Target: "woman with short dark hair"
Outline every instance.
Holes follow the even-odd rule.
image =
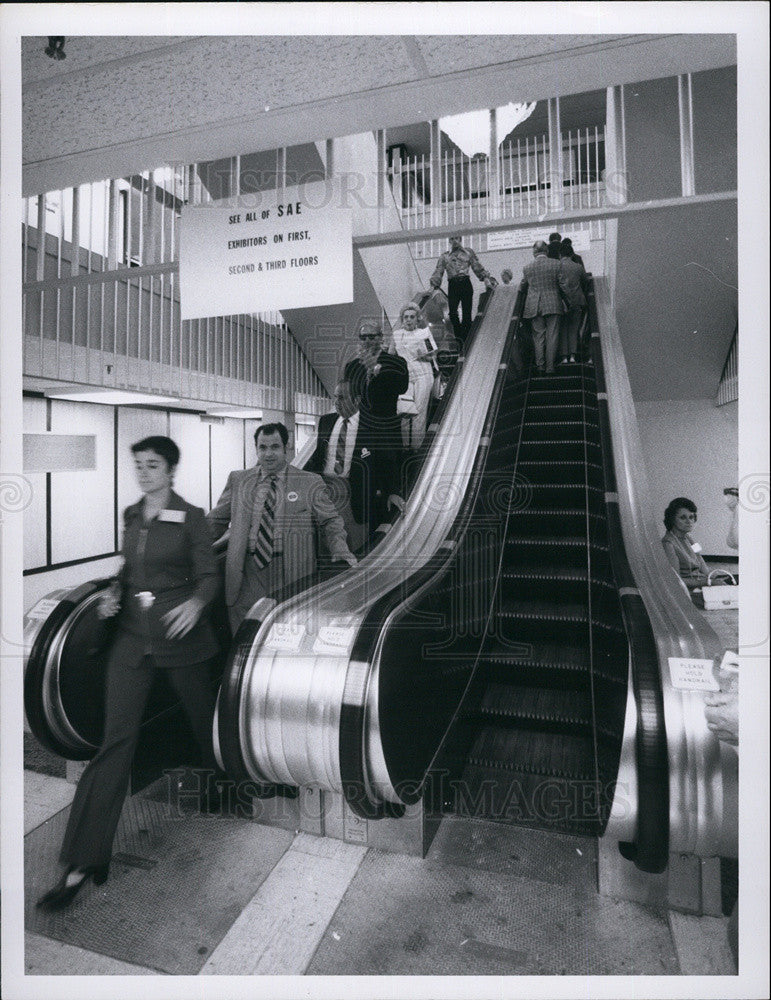
[[[114,836],[127,790],[133,758],[147,701],[157,670],[164,670],[181,701],[201,748],[207,776],[218,772],[212,745],[214,702],[212,667],[219,648],[205,612],[217,592],[219,581],[208,526],[202,510],[186,502],[171,489],[180,454],[177,445],[168,437],[152,436],[132,445],[137,480],[144,497],[124,511],[123,564],[115,582],[102,595],[98,613],[104,618],[117,616],[115,639],[110,650],[105,679],[105,718],[103,744],[82,774],[74,798],[60,855],[66,868],[58,884],[37,902],[41,909],[58,910],[68,906],[89,878],[99,885],[107,878]],[[204,791],[203,808],[211,808],[217,797]]]
[[[665,534],[662,539],[662,543],[666,557],[672,566],[678,573],[689,589],[706,586],[709,570],[690,534],[693,527],[697,520],[697,507],[689,498],[679,497],[672,500],[666,509],[664,516]]]

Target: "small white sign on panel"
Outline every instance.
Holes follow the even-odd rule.
[[[720,688],[713,671],[713,660],[704,659],[668,657],[671,681],[674,688],[684,690],[718,691]]]

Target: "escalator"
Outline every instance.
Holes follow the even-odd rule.
[[[587,364],[561,365],[553,375],[515,374],[494,430],[486,472],[489,479],[511,477],[500,541],[500,557],[485,585],[495,608],[483,638],[473,679],[435,764],[438,773],[447,773],[452,793],[443,804],[444,811],[590,835],[600,834],[607,823],[618,769],[625,715],[628,668],[628,642],[610,559],[594,366]],[[430,596],[427,605],[438,605],[447,597],[447,586]]]
[[[667,865],[673,831],[695,841],[682,819],[695,796],[715,802],[713,765],[704,770],[703,737],[683,715],[668,735],[664,709],[678,708],[660,664],[670,649],[701,656],[713,647],[707,630],[684,621],[672,632],[655,606],[656,629],[630,563],[620,510],[631,492],[629,463],[618,472],[594,295],[590,296],[591,357],[544,377],[522,368],[521,305],[514,289],[498,288],[493,295],[455,391],[418,476],[406,512],[372,562],[366,560],[335,582],[273,608],[256,623],[220,693],[219,728],[221,760],[232,778],[315,787],[341,793],[353,812],[369,820],[392,815],[421,800],[428,814],[453,813],[590,836],[609,835],[622,855],[644,871],[661,872]],[[714,828],[720,810],[698,809],[701,834]],[[670,810],[671,788],[681,797]]]

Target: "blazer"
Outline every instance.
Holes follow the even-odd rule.
[[[587,304],[585,294],[587,287],[587,278],[586,273],[582,265],[567,257],[562,257],[560,261],[560,284],[569,308],[585,308]]]
[[[326,542],[333,560],[349,555],[344,522],[335,509],[322,478],[314,473],[287,466],[283,510],[276,519],[274,539],[279,539],[283,554],[284,584],[289,584],[312,573],[316,567],[316,526],[324,531]],[[255,496],[259,485],[259,468],[230,472],[224,492],[207,518],[216,540],[231,525],[225,565],[225,602],[229,606],[235,603],[241,586]]]
[[[709,571],[708,567],[701,555],[693,550],[690,540],[681,540],[669,529],[662,538],[662,543],[666,557],[685,582],[695,586],[702,582],[700,578],[708,575]]]
[[[209,531],[203,510],[188,503],[172,491],[168,507],[146,525],[142,516],[143,500],[126,508],[124,513],[123,564],[117,578],[121,604],[116,623],[120,634],[117,640],[129,655],[140,657],[146,654],[153,655],[158,666],[172,667],[198,663],[216,655],[219,650],[206,610],[219,590],[219,577]],[[163,615],[194,595],[203,602],[205,609],[195,626],[183,638],[167,639]],[[145,609],[136,595],[141,592],[152,593],[153,603]]]
[[[560,314],[564,312],[563,302],[560,289],[560,262],[540,254],[525,266],[520,288],[527,288],[527,296],[523,313],[523,318],[531,318],[537,315],[545,315]]]
[[[352,397],[360,396],[360,435],[363,445],[369,449],[401,448],[401,421],[396,408],[399,395],[407,391],[409,384],[408,366],[402,357],[381,351],[378,360],[382,370],[368,381],[366,368],[358,358],[349,361],[344,370],[344,379],[350,382]]]
[[[360,419],[348,476],[351,510],[356,524],[364,524],[369,520],[367,516],[371,475],[370,463],[371,455],[364,442]],[[316,447],[304,469],[308,471],[323,475],[326,463],[330,438],[339,415],[336,411],[322,415],[319,419]]]

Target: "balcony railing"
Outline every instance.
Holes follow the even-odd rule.
[[[562,133],[561,147],[552,154],[547,134],[503,143],[498,147],[497,162],[484,155],[470,157],[456,150],[434,163],[424,155],[404,158],[394,157],[389,167],[389,178],[404,229],[418,231],[433,227],[506,219],[519,220],[538,218],[549,212],[597,207],[607,204],[605,188],[605,129],[598,126]],[[413,250],[416,256],[434,256],[444,248],[438,241],[416,240]],[[485,234],[476,234],[465,241],[481,252],[487,249]]]
[[[195,167],[151,171],[134,177],[108,180],[25,199],[22,238],[24,286],[24,374],[97,386],[127,388],[206,401],[293,411],[315,416],[329,405],[323,385],[278,312],[180,321],[178,281],[179,217],[184,203],[198,204],[208,199]]]

